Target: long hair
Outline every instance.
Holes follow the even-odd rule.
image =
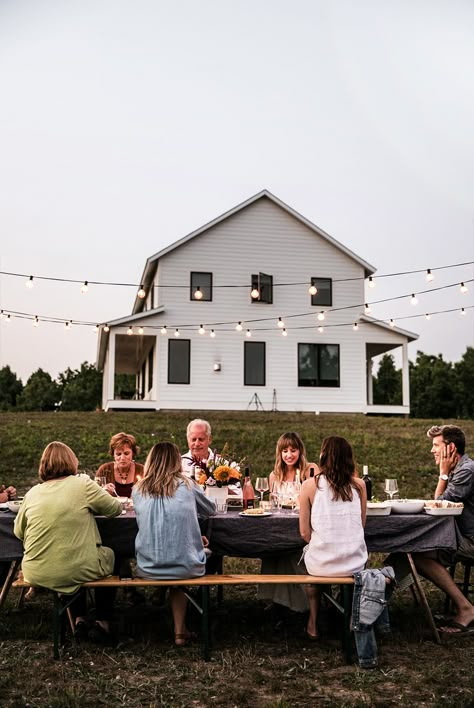
[[[180,453],[178,448],[175,444],[168,442],[161,442],[154,445],[148,455],[144,467],[144,477],[136,485],[137,489],[145,496],[168,497],[173,497],[181,480],[189,484],[182,473],[182,462]]]
[[[284,481],[288,470],[288,465],[282,460],[282,451],[287,448],[291,447],[299,451],[299,458],[297,464],[297,468],[299,468],[301,475],[303,475],[308,465],[306,454],[305,446],[300,436],[294,432],[287,432],[280,436],[277,442],[276,449],[276,458],[273,472],[276,480],[280,481]]]
[[[353,497],[353,487],[352,480],[355,470],[355,465],[352,448],[347,440],[338,436],[331,436],[325,438],[322,443],[320,455],[320,473],[325,475],[333,492],[333,500],[351,501]]]
[[[39,466],[39,476],[42,481],[68,476],[72,476],[77,474],[78,466],[78,460],[75,454],[70,447],[63,443],[58,441],[53,441],[47,445],[42,454]]]

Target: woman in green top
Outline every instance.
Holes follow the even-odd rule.
[[[24,550],[22,569],[25,580],[35,586],[45,587],[63,593],[75,593],[84,582],[94,580],[111,574],[114,566],[114,553],[112,549],[102,546],[94,514],[113,517],[122,513],[120,500],[111,496],[86,475],[78,475],[78,460],[73,451],[66,445],[60,442],[51,442],[45,449],[42,455],[39,468],[39,476],[42,483],[30,489],[26,495],[15,520],[14,533],[23,542]],[[96,593],[97,625],[95,633],[101,635],[109,630],[108,623],[113,605],[103,590]],[[76,627],[80,635],[86,632],[83,604],[75,605],[80,614],[76,619]]]

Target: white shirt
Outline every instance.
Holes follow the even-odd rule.
[[[192,458],[193,458],[192,454],[190,450],[186,454],[181,456],[182,462],[182,469],[183,473],[186,477],[190,478],[194,477],[194,469],[196,465]],[[212,455],[212,451],[208,448],[207,455],[203,460],[205,463]]]

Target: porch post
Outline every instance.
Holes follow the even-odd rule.
[[[156,402],[155,408],[158,410],[158,379],[159,375],[158,364],[158,345],[159,337],[155,335],[155,341],[153,353],[153,383],[151,391],[151,399]]]
[[[408,348],[408,343],[404,342],[402,345],[402,402],[403,406],[409,407],[410,403],[409,388],[409,371]]]
[[[373,405],[373,380],[372,376],[373,364],[373,360],[371,357],[367,357],[366,363],[367,367],[367,401],[368,405]]]
[[[108,355],[107,382],[107,400],[113,400],[115,393],[114,389],[115,385],[115,355],[116,335],[114,330],[111,330],[109,334]]]

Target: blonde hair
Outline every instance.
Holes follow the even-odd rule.
[[[63,443],[58,441],[53,441],[47,445],[42,454],[39,466],[39,477],[42,481],[46,481],[60,477],[76,475],[78,468],[78,459],[70,447]]]
[[[141,449],[137,446],[135,437],[131,435],[124,432],[120,432],[112,436],[112,437],[109,443],[109,455],[114,456],[115,449],[128,445],[131,449],[134,457],[138,455]]]
[[[186,437],[188,438],[192,427],[196,425],[204,427],[206,431],[206,435],[210,438],[212,433],[211,426],[208,421],[201,419],[195,419],[191,421],[188,424],[186,431]]]
[[[180,482],[184,481],[185,484],[189,485],[189,483],[182,473],[182,461],[179,449],[175,444],[168,442],[161,442],[154,445],[148,455],[144,467],[144,477],[135,485],[140,493],[146,496],[163,497],[173,497]]]
[[[302,479],[308,465],[306,454],[305,446],[300,436],[294,432],[287,432],[278,439],[276,447],[276,458],[273,473],[277,481],[284,481],[288,470],[288,467],[282,458],[282,453],[284,449],[291,447],[299,451],[299,456],[297,466],[300,471]]]

